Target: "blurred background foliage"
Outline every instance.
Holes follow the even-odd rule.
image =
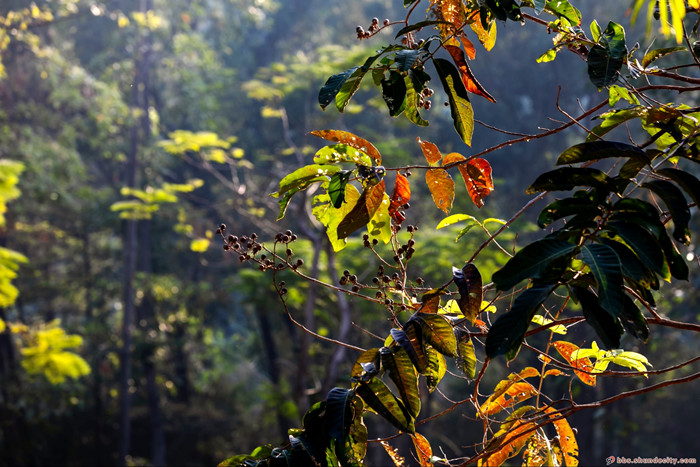
[[[222,221],[236,235],[255,233],[264,241],[289,228],[301,236],[294,250],[321,279],[334,283],[345,268],[367,283],[378,268],[357,240],[337,255],[329,255],[324,233],[307,211],[308,200],[295,199],[283,221],[275,222],[278,205],[269,195],[290,168],[307,164],[321,143],[307,133],[317,128],[347,129],[375,143],[390,167],[422,160],[416,137],[439,143],[442,152],[475,153],[509,138],[479,124],[470,150],[459,141],[438,92],[426,129],[388,118],[378,94],[362,88],[344,114],[318,109],[317,93],[327,76],[362,62],[372,49],[393,39],[391,31],[364,42],[355,40],[355,26],[369,24],[371,17],[399,19],[405,14],[400,1],[390,0],[141,0],[137,2],[72,0],[4,0],[0,10],[0,282],[0,465],[98,465],[122,463],[124,405],[119,399],[125,311],[133,300],[132,371],[125,382],[130,398],[127,462],[136,464],[211,465],[234,453],[247,452],[264,440],[279,444],[306,409],[335,385],[342,385],[355,356],[300,332],[283,314],[269,276],[238,265],[237,258],[224,254],[214,232]],[[478,47],[473,72],[499,103],[473,98],[475,117],[488,125],[526,134],[554,124],[547,117],[559,118],[554,102],[573,112],[604,98],[586,78],[586,64],[574,54],[561,54],[553,63],[535,64],[553,39],[541,28],[512,24],[499,28],[497,46],[489,53]],[[700,411],[692,399],[696,384],[666,389],[573,417],[571,425],[578,426],[582,466],[609,456],[697,456],[694,425]],[[490,154],[497,189],[478,212],[466,195],[456,199],[453,213],[508,219],[527,199],[523,191],[538,174],[551,168],[558,152],[583,138],[574,132],[515,146]],[[286,276],[291,314],[325,336],[349,339],[361,348],[377,345],[371,333],[386,334],[383,318],[364,302],[344,302],[337,295]],[[409,274],[436,286],[451,278],[451,266],[462,264],[488,235],[476,228],[456,243],[458,228],[435,230],[439,218],[425,189],[416,188],[407,221],[421,228]],[[435,420],[424,433],[450,456],[482,440],[467,407]],[[666,328],[655,333],[646,346],[631,344],[658,367],[700,352],[698,340]],[[698,321],[699,274],[691,272],[690,283],[671,283],[657,301],[664,314],[679,321]],[[589,20],[616,20],[626,25],[628,38],[650,43],[643,24],[628,26],[633,2],[574,2]],[[635,387],[636,381],[618,378],[588,390],[573,386],[581,403]],[[478,260],[484,278],[504,263],[504,255],[492,245]],[[446,396],[468,392],[465,382],[453,378],[440,387]],[[433,393],[424,406],[428,417],[449,405]],[[372,466],[388,462],[381,448],[367,458]],[[523,220],[511,230],[524,236],[536,229]],[[652,22],[656,48],[676,40],[661,36]],[[133,274],[124,264],[128,248],[134,256]],[[698,106],[698,96],[685,96],[688,105]],[[507,249],[515,237],[499,237]],[[501,377],[492,362],[493,384]],[[370,427],[378,436],[387,427]]]

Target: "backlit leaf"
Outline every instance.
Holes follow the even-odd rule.
[[[342,113],[348,105],[351,99],[360,87],[361,81],[367,73],[367,69],[364,67],[359,67],[353,71],[351,75],[347,77],[345,81],[338,92],[335,97],[336,108]]]
[[[369,377],[376,375],[380,369],[380,363],[379,348],[374,348],[365,351],[358,357],[353,366],[351,373],[351,378],[360,378],[369,375]]]
[[[410,417],[416,418],[420,412],[421,406],[421,402],[418,387],[418,380],[415,368],[407,353],[400,347],[394,347],[395,350],[383,347],[380,351],[382,366],[387,373],[394,384],[407,410]]]
[[[398,450],[393,448],[387,441],[383,440],[379,443],[382,445],[394,464],[395,467],[401,467],[405,465],[405,458],[399,455]],[[405,0],[405,2],[410,1],[416,1],[414,0]]]
[[[486,417],[497,413],[518,403],[528,399],[537,393],[537,389],[529,383],[525,382],[518,382],[508,385],[506,390],[495,397],[490,396],[480,408],[479,413]]]
[[[326,82],[319,92],[318,100],[321,107],[324,111],[328,104],[333,101],[340,90],[346,81],[359,67],[353,67],[343,72],[336,74],[328,78]]]
[[[368,406],[399,430],[410,433],[414,433],[415,431],[413,420],[406,417],[406,410],[403,405],[380,379],[376,378],[372,378],[369,382],[360,382],[357,388],[357,393]]]
[[[566,418],[558,418],[559,417],[556,410],[549,406],[545,408],[545,413],[550,414],[551,418],[554,418],[552,422],[558,435],[561,449],[563,453],[565,464],[568,467],[574,467],[578,466],[578,462],[579,450],[575,435]]]
[[[645,54],[641,62],[642,66],[646,68],[652,63],[658,59],[669,54],[681,51],[685,51],[688,50],[684,47],[676,46],[678,47],[674,47],[655,49],[650,51]]]
[[[457,344],[453,327],[444,316],[434,313],[427,313],[417,312],[412,319],[418,322],[422,329],[423,340],[433,346],[433,348],[444,355],[453,356],[457,356]]]
[[[491,327],[488,333],[485,346],[487,357],[493,358],[499,355],[505,355],[508,360],[512,360],[516,355],[524,339],[527,330],[533,317],[541,305],[555,288],[557,284],[538,284],[522,292],[514,301],[510,311],[498,317]]]
[[[466,164],[459,165],[458,167],[465,181],[466,186],[471,199],[477,207],[483,206],[483,199],[493,191],[494,187],[492,175],[492,170],[490,165],[486,160],[479,158],[474,158],[469,160]]]
[[[563,258],[569,257],[578,249],[577,245],[566,241],[550,238],[547,238],[534,242],[524,247],[519,251],[499,270],[494,273],[492,277],[493,282],[499,290],[506,290],[511,288],[521,281],[528,278],[538,278],[543,276],[547,271],[548,266],[554,261]]]
[[[390,332],[393,339],[404,349],[416,368],[420,373],[424,373],[427,369],[428,363],[423,343],[422,330],[419,324],[414,321],[410,321],[405,324],[403,329],[392,329]]]
[[[458,332],[458,357],[456,361],[457,365],[467,378],[474,379],[476,372],[476,357],[473,343],[467,332]]]
[[[401,207],[410,201],[411,195],[410,185],[408,179],[397,171],[395,184],[392,192],[389,209],[389,213],[395,224],[400,224],[406,219],[400,212]]]
[[[518,454],[529,440],[535,433],[534,429],[537,425],[533,422],[526,422],[518,420],[499,438],[492,439],[487,448],[493,443],[499,447],[486,457],[479,459],[478,464],[479,467],[497,467],[501,465],[508,459]]]
[[[342,220],[338,225],[337,230],[338,239],[345,239],[352,233],[368,224],[382,203],[385,188],[383,179],[379,184],[372,186],[366,187],[355,204],[352,209]]]
[[[368,141],[349,132],[340,130],[316,130],[309,133],[313,135],[330,141],[348,145],[370,156],[374,160],[377,165],[381,165],[381,155],[374,145]]]
[[[476,79],[471,70],[466,60],[464,53],[461,48],[451,45],[445,45],[446,49],[451,56],[459,72],[462,81],[467,91],[481,96],[492,102],[496,102],[495,100]]]
[[[444,59],[436,58],[433,61],[448,99],[452,117],[456,131],[467,145],[471,145],[474,123],[473,109],[466,90],[457,69],[448,61]]]
[[[442,156],[438,148],[435,144],[428,141],[421,140],[420,138],[417,138],[417,141],[428,163],[432,166],[434,166],[438,164],[442,157]]]
[[[333,207],[339,209],[345,200],[345,196],[346,186],[352,173],[351,171],[342,170],[332,175],[328,187],[328,194],[331,200]]]
[[[339,251],[345,247],[347,243],[347,238],[338,238],[338,226],[355,207],[361,196],[357,189],[351,184],[346,184],[345,191],[344,202],[339,209],[334,208],[328,194],[321,194],[314,197],[313,204],[312,213],[326,228],[326,233],[332,246],[335,251]]]
[[[428,362],[428,366],[425,373],[426,384],[430,393],[434,391],[446,373],[446,363],[445,358],[442,353],[439,352],[432,348],[428,347],[426,351]]]
[[[410,435],[414,445],[419,463],[420,467],[432,467],[433,464],[431,460],[432,456],[432,449],[427,439],[423,436],[418,433]]]
[[[429,122],[422,118],[419,111],[420,93],[421,88],[417,88],[415,81],[412,77],[415,73],[411,70],[409,70],[408,74],[404,77],[406,89],[406,104],[404,113],[409,121],[419,126],[428,126]]]
[[[340,170],[340,167],[332,165],[312,164],[298,169],[284,177],[279,183],[279,187],[278,191],[271,194],[270,196],[277,197],[284,195],[282,199],[279,203],[281,208],[278,216],[278,220],[284,217],[291,196],[299,191],[307,188],[314,183],[327,181],[332,175]]]
[[[442,169],[428,169],[426,172],[426,183],[436,206],[447,214],[450,210],[455,196],[455,191],[454,182],[446,170]]]
[[[596,386],[596,376],[578,370],[588,371],[589,372],[593,370],[593,366],[589,358],[583,358],[573,359],[572,354],[579,349],[577,345],[564,341],[557,341],[552,344],[561,356],[566,360],[568,364],[575,368],[574,372],[584,384],[591,386]]]
[[[553,321],[546,318],[541,315],[536,314],[532,320],[533,323],[538,324],[542,326],[545,326],[553,322]],[[562,325],[554,325],[547,329],[552,332],[563,335],[567,334],[567,328]]]
[[[351,145],[339,143],[340,144],[328,145],[318,150],[314,156],[313,162],[317,164],[324,164],[345,162],[354,163],[359,165],[372,166],[372,160],[368,155]]]

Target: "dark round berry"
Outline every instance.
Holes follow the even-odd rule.
[[[226,230],[226,225],[222,223],[223,224],[220,224],[219,228],[222,232]]]
[[[293,253],[292,249],[288,248],[286,250],[286,255],[288,256],[292,256],[293,254]]]
[[[350,276],[350,271],[346,269],[346,270],[343,271],[343,276]]]
[[[357,276],[353,274],[352,276],[351,274],[348,278],[350,282],[355,283],[357,282]]]
[[[422,277],[418,277],[417,279],[416,277],[416,283],[420,286],[424,285],[424,281]]]
[[[360,287],[356,285],[352,287],[352,291],[356,293],[360,291]]]
[[[380,281],[378,277],[375,277],[372,279],[373,283],[378,284],[379,284]]]
[[[347,278],[344,276],[343,276],[339,278],[339,284],[341,285],[345,285],[347,282]]]
[[[301,267],[304,263],[303,259],[298,259],[296,263],[296,265],[297,267]]]
[[[375,18],[372,18],[371,23],[373,24],[377,24],[379,23],[379,19],[377,17],[373,17]]]
[[[359,34],[364,32],[364,30],[362,26],[358,25],[356,28],[356,32]]]
[[[284,287],[286,284],[286,282],[284,281],[280,281],[279,284],[280,287]]]
[[[388,19],[384,19],[383,24],[384,26],[388,26],[390,24],[390,20]]]

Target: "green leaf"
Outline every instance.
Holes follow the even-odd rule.
[[[589,168],[567,167],[563,167],[540,175],[531,186],[527,188],[526,194],[534,194],[543,191],[568,191],[573,189],[578,186],[587,186],[602,189],[604,190],[609,187],[610,179],[605,173],[597,169]]]
[[[333,174],[328,185],[328,193],[332,203],[333,207],[339,209],[345,200],[345,196],[346,186],[353,171],[346,170],[342,170],[334,174]]]
[[[458,341],[458,357],[456,361],[457,365],[467,378],[474,379],[476,372],[476,357],[473,342],[467,333],[461,330]]]
[[[546,11],[555,15],[559,18],[564,18],[573,26],[580,26],[582,17],[580,11],[571,5],[569,1],[565,0],[553,0],[547,2],[545,7]]]
[[[459,73],[452,63],[445,59],[435,58],[434,63],[449,102],[452,117],[456,131],[467,145],[471,146],[474,123],[473,109],[469,99],[467,91],[462,81]]]
[[[393,70],[390,73],[389,78],[385,78],[381,80],[382,96],[389,110],[390,116],[395,117],[401,114],[404,110],[406,106],[406,97],[407,91],[405,81],[401,74]]]
[[[689,274],[689,270],[684,258],[677,250],[673,243],[664,231],[659,238],[659,243],[664,253],[669,269],[671,276],[681,280],[688,280]]]
[[[688,50],[684,47],[678,46],[674,47],[655,49],[650,51],[645,54],[641,62],[642,66],[646,68],[652,63],[658,59],[669,54],[681,51],[685,51]]]
[[[622,67],[627,52],[625,42],[625,33],[624,28],[618,24],[613,22],[609,22],[605,30],[601,36],[599,42],[590,48],[587,60],[588,62],[588,72],[591,82],[600,89],[608,86],[614,83],[617,79],[619,71]]]
[[[446,373],[446,363],[445,358],[442,353],[439,352],[432,348],[428,347],[426,351],[428,362],[428,367],[425,372],[426,384],[430,393],[434,391]]]
[[[404,349],[417,370],[421,373],[425,373],[428,363],[423,344],[421,327],[416,321],[409,321],[405,324],[403,329],[390,329],[391,336],[400,347]]]
[[[442,219],[436,227],[436,230],[467,220],[474,223],[476,225],[481,225],[478,220],[474,217],[470,215],[464,214],[453,214]]]
[[[336,96],[343,86],[346,81],[359,67],[353,67],[343,72],[329,77],[319,93],[318,100],[321,107],[324,111],[328,104],[334,100]]]
[[[625,295],[623,301],[623,306],[620,312],[620,320],[625,330],[636,338],[646,342],[649,336],[649,329],[646,321],[642,313],[629,296]]]
[[[321,181],[327,181],[332,175],[340,170],[340,167],[332,165],[313,164],[302,167],[287,175],[279,182],[279,187],[278,191],[271,194],[270,196],[277,197],[289,193],[293,194],[301,190],[305,189],[312,184]],[[280,212],[282,217],[285,212]]]
[[[384,183],[382,180],[378,185],[366,187],[352,209],[342,220],[338,225],[337,230],[337,235],[339,239],[345,239],[352,233],[368,224],[382,203],[384,191]],[[374,201],[379,194],[379,202]]]
[[[546,206],[540,213],[538,217],[537,223],[540,228],[544,228],[559,219],[573,215],[582,215],[592,219],[603,214],[601,207],[597,204],[588,199],[572,197],[555,201]]]
[[[628,109],[620,109],[614,110],[601,114],[598,118],[603,121],[597,126],[593,128],[587,138],[587,141],[595,141],[625,122],[629,120],[641,117],[644,111],[644,107],[638,106]]]
[[[469,319],[472,324],[480,312],[483,299],[483,281],[480,273],[473,263],[468,263],[461,269],[453,268],[453,279],[458,288],[460,295],[458,302],[459,308],[462,314]]]
[[[629,278],[646,286],[657,290],[659,286],[658,280],[654,272],[642,263],[638,256],[626,245],[613,239],[601,238],[602,243],[612,248],[618,256],[620,260],[621,270],[623,277]]]
[[[429,313],[417,312],[412,319],[417,321],[421,327],[424,340],[439,352],[445,355],[453,357],[457,355],[457,344],[453,327],[445,317],[434,313]]]
[[[354,70],[353,72],[345,81],[335,97],[336,108],[342,113],[345,109],[354,95],[358,90],[363,79],[367,71],[363,66]]]
[[[691,235],[688,225],[690,220],[690,212],[687,201],[681,191],[675,185],[670,182],[661,180],[655,180],[642,184],[642,186],[652,191],[660,197],[666,205],[670,213],[674,223],[674,228],[673,235],[676,240],[686,245],[690,245]]]
[[[603,244],[589,244],[581,247],[581,251],[584,263],[588,265],[596,280],[599,302],[602,307],[613,316],[617,317],[622,307],[622,302],[624,294],[622,274],[621,271],[620,260],[613,248]]]
[[[668,271],[664,271],[664,257],[663,252],[656,238],[647,230],[634,223],[618,221],[608,222],[608,226],[614,229],[617,234],[632,250],[641,260],[645,266],[654,271],[665,279],[669,278]]]
[[[370,156],[353,146],[340,143],[342,144],[328,145],[318,150],[314,156],[313,161],[316,164],[327,164],[347,162],[367,166],[372,166],[372,160]]]
[[[429,122],[422,118],[419,112],[418,107],[420,91],[422,90],[422,84],[416,86],[416,80],[411,77],[415,74],[413,70],[410,70],[404,79],[406,87],[406,106],[404,114],[405,114],[409,121],[419,126],[428,126]]]
[[[593,41],[598,42],[600,39],[602,35],[602,30],[600,26],[596,20],[593,20],[591,24],[590,23],[590,28]]]
[[[593,161],[605,158],[631,157],[636,158],[643,158],[646,162],[648,159],[646,153],[635,146],[624,143],[604,141],[592,141],[578,144],[569,148],[560,154],[557,160],[557,165],[572,164]]]
[[[400,347],[394,347],[394,350],[384,347],[380,351],[382,366],[393,382],[405,406],[409,410],[407,415],[415,419],[420,412],[421,404],[416,371],[412,362],[407,353]]]
[[[623,333],[623,328],[618,319],[601,307],[596,296],[589,291],[580,287],[572,287],[573,293],[581,304],[586,321],[596,332],[607,349],[619,348],[620,344],[620,338]]]
[[[452,25],[452,23],[448,21],[426,20],[428,21],[423,21],[412,24],[403,28],[396,33],[395,39],[403,35],[413,31],[434,25],[442,24],[447,25]],[[415,0],[411,2],[412,4]]]
[[[338,226],[353,210],[360,198],[360,192],[351,184],[346,184],[345,189],[344,203],[337,209],[333,207],[329,194],[321,194],[314,197],[312,211],[313,215],[326,227],[326,233],[332,246],[335,251],[339,251],[345,247],[347,243],[347,238],[338,238]]]
[[[557,284],[536,284],[521,293],[514,301],[510,311],[498,317],[490,329],[487,335],[485,346],[487,356],[492,359],[499,355],[505,355],[508,360],[514,359],[523,341],[528,328],[539,307],[553,291]]]
[[[609,92],[609,96],[608,103],[612,108],[619,100],[621,98],[625,100],[630,104],[639,106],[640,102],[635,95],[630,93],[629,89],[619,86],[615,85],[611,85],[608,90]]]
[[[543,276],[552,262],[561,258],[568,260],[577,249],[577,245],[561,240],[549,238],[545,238],[525,246],[500,269],[493,274],[492,280],[499,290],[508,290],[524,279],[531,278],[537,279]]]
[[[332,439],[340,440],[344,438],[352,421],[352,399],[355,393],[347,389],[339,388],[334,388],[329,391],[326,400],[326,412],[324,418],[324,422],[327,428],[328,433]]]
[[[413,420],[406,417],[406,409],[403,405],[381,380],[377,378],[373,378],[368,382],[360,382],[357,388],[357,394],[361,397],[365,404],[371,408],[378,414],[399,430],[410,433],[414,433],[415,429]]]
[[[663,176],[671,179],[683,189],[691,198],[697,207],[700,207],[700,181],[693,175],[686,171],[674,168],[665,168],[656,170],[656,173]]]

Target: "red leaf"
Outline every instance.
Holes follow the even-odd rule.
[[[466,163],[458,166],[466,185],[470,197],[477,207],[483,206],[483,199],[491,193],[494,188],[492,176],[492,170],[490,165],[485,159],[475,158],[470,160]]]
[[[319,130],[317,131],[310,131],[311,134],[324,139],[348,145],[363,152],[369,156],[375,161],[377,165],[381,165],[381,155],[374,145],[368,141],[349,132],[338,130]]]
[[[476,79],[469,67],[466,61],[464,53],[461,48],[450,45],[445,45],[445,47],[452,57],[455,64],[459,70],[462,80],[467,90],[472,93],[483,96],[490,101],[495,103],[495,100]]]
[[[460,39],[465,50],[467,57],[472,60],[475,58],[476,52],[475,48],[473,44],[466,36],[467,35],[462,34],[461,36],[460,34]]]
[[[400,208],[405,204],[409,202],[411,195],[410,185],[407,178],[399,173],[397,173],[394,188],[391,197],[391,202],[389,208],[389,213],[395,223],[400,224],[405,220],[405,216],[400,212]]]
[[[441,160],[442,156],[439,150],[435,144],[427,141],[424,141],[417,137],[417,141],[421,147],[421,148],[426,159],[431,166],[435,165]]]

